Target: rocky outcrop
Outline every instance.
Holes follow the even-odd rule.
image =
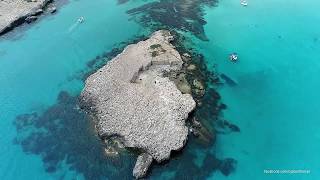
[[[98,121],[97,128],[99,135],[104,138],[116,137],[120,137],[125,147],[138,149],[144,153],[138,159],[133,174],[137,179],[144,176],[153,160],[159,162],[169,159],[172,150],[181,150],[187,141],[188,129],[185,124],[185,121],[191,111],[195,108],[196,104],[190,94],[182,94],[177,88],[174,82],[163,76],[165,72],[176,70],[181,70],[183,62],[179,54],[170,43],[173,38],[168,31],[156,31],[148,40],[127,46],[124,51],[109,62],[86,80],[85,87],[81,95],[81,103],[84,108],[96,117]]]
[[[53,0],[18,0],[2,1],[0,0],[0,35],[1,35],[24,23],[24,22],[28,22],[29,23],[37,19],[36,15],[37,16],[43,13],[43,9],[46,5],[52,1]]]
[[[136,163],[133,170],[133,176],[137,178],[141,178],[145,176],[147,172],[147,171],[151,164],[153,160],[153,157],[147,153],[142,153],[137,159]]]

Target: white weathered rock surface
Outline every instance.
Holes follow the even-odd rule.
[[[183,63],[179,54],[170,43],[173,38],[168,31],[157,31],[148,39],[132,45],[127,46],[123,52],[109,62],[95,73],[88,77],[86,81],[85,87],[81,95],[82,104],[96,116],[98,120],[97,128],[100,136],[104,137],[119,136],[126,147],[138,148],[149,155],[158,162],[168,159],[172,150],[180,150],[185,144],[187,139],[188,129],[185,125],[185,120],[190,112],[195,108],[196,104],[190,94],[183,94],[179,91],[174,83],[167,78],[163,77],[163,71],[168,71],[171,69],[181,69]],[[144,169],[138,164],[146,165],[138,160],[134,170]],[[139,178],[144,173],[135,171],[135,175],[139,174]],[[152,162],[147,161],[148,167]]]
[[[18,24],[21,24],[27,17],[35,15],[38,15],[42,9],[47,3],[51,1],[52,0],[33,0],[29,2],[30,1],[24,0],[0,0],[0,34],[2,34],[9,29],[11,29]]]

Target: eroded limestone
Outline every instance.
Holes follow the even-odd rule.
[[[191,111],[195,108],[196,104],[190,94],[183,94],[179,91],[174,83],[168,78],[163,76],[164,72],[172,70],[180,70],[183,62],[179,54],[170,43],[173,38],[168,31],[161,30],[156,32],[147,40],[127,46],[124,51],[109,62],[95,73],[88,77],[81,98],[83,106],[98,119],[97,127],[99,135],[105,138],[117,136],[121,138],[125,147],[136,148],[140,150],[145,154],[139,157],[133,174],[138,178],[144,176],[153,159],[159,162],[169,159],[172,150],[181,150],[187,141],[188,129],[185,124],[185,121]],[[148,159],[147,163],[138,163],[140,157],[153,157]]]

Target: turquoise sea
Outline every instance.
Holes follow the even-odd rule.
[[[205,17],[208,22],[205,29],[210,41],[206,43],[201,43],[197,45],[206,56],[209,64],[216,63],[220,72],[228,75],[238,82],[238,86],[232,87],[225,86],[218,90],[222,97],[222,101],[228,105],[228,109],[224,112],[224,116],[238,125],[242,133],[223,136],[219,136],[216,146],[221,156],[231,156],[238,160],[236,172],[225,178],[218,175],[215,179],[277,179],[281,180],[288,179],[319,179],[320,175],[320,142],[319,120],[320,96],[318,89],[320,85],[319,75],[320,71],[319,53],[320,47],[319,39],[320,35],[319,29],[320,25],[316,23],[320,18],[319,8],[320,2],[312,0],[300,1],[281,0],[259,1],[252,1],[248,7],[241,7],[237,1],[228,1],[224,0],[219,3],[219,7],[208,11]],[[310,174],[263,174],[264,169],[298,169],[311,170]],[[230,51],[236,51],[239,55],[239,63],[233,64],[225,60]]]
[[[166,7],[172,4],[177,14],[183,8],[188,8],[190,14],[184,14],[193,25],[188,25],[166,20],[167,16],[149,16],[170,27],[175,26],[176,30],[183,29],[190,38],[190,46],[203,55],[209,70],[224,74],[234,80],[238,85],[223,84],[216,87],[222,102],[228,106],[219,116],[240,127],[240,132],[218,133],[215,144],[208,146],[200,145],[192,137],[183,152],[168,163],[161,166],[156,165],[148,179],[203,179],[240,180],[247,179],[312,180],[320,178],[320,133],[318,129],[320,117],[320,97],[318,88],[320,88],[320,30],[318,9],[320,2],[315,0],[296,1],[286,0],[250,1],[247,7],[241,6],[238,0],[221,0],[214,6],[208,6],[205,1],[195,0],[196,6],[188,6],[189,1],[173,1],[167,0],[160,3],[157,8]],[[61,7],[56,15],[43,17],[33,25],[17,29],[0,38],[0,146],[0,178],[6,180],[17,179],[130,179],[135,156],[130,153],[115,159],[104,157],[102,145],[84,114],[79,112],[75,98],[80,92],[83,86],[83,77],[95,68],[91,63],[97,61],[102,62],[99,57],[120,44],[148,34],[149,23],[138,23],[139,12],[127,11],[137,7],[142,7],[139,11],[149,10],[152,3],[158,1],[138,0],[125,1],[107,0],[92,1],[84,0],[72,0]],[[216,169],[213,156],[219,159],[231,158],[236,161],[235,170],[226,176]],[[266,174],[263,170],[298,170],[310,170],[309,174]],[[239,62],[231,63],[228,59],[228,55],[233,52],[239,53]],[[203,18],[198,21],[194,20],[193,11],[198,11],[203,9],[195,19]],[[76,20],[81,16],[85,17],[85,22],[80,24]],[[151,14],[159,12],[154,10]]]

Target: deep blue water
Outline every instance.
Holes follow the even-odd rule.
[[[191,37],[191,46],[203,54],[210,70],[214,71],[215,64],[219,73],[223,73],[236,81],[236,86],[224,85],[217,87],[223,101],[228,107],[221,116],[240,127],[240,133],[218,134],[216,145],[206,146],[195,141],[189,143],[183,154],[163,166],[157,166],[153,169],[151,179],[189,178],[196,179],[259,179],[318,179],[320,166],[319,145],[320,134],[318,130],[320,101],[318,90],[320,84],[319,41],[320,35],[318,22],[320,15],[317,8],[320,4],[317,0],[296,1],[284,0],[259,1],[249,2],[249,7],[242,7],[237,0],[223,1],[219,2],[217,7],[206,7],[204,19],[208,22],[203,28],[208,41],[199,40],[204,36],[186,34]],[[135,159],[130,154],[122,158],[104,158],[103,147],[85,116],[77,110],[75,98],[83,87],[82,76],[90,70],[88,63],[103,53],[112,49],[119,43],[146,33],[146,28],[134,21],[133,17],[125,11],[152,1],[131,1],[120,5],[115,1],[106,0],[94,1],[79,0],[71,1],[60,9],[56,15],[45,17],[35,24],[24,30],[18,30],[7,37],[0,39],[0,120],[1,133],[0,144],[0,179],[91,179],[104,177],[123,179],[131,176],[131,169]],[[237,162],[236,170],[227,177],[214,169],[214,153],[219,158],[234,158]],[[264,169],[303,169],[310,170],[311,174],[299,174],[271,175],[262,173]],[[239,62],[235,64],[228,61],[228,54],[235,51],[239,54]],[[81,24],[75,23],[79,16],[85,16],[85,22]]]

